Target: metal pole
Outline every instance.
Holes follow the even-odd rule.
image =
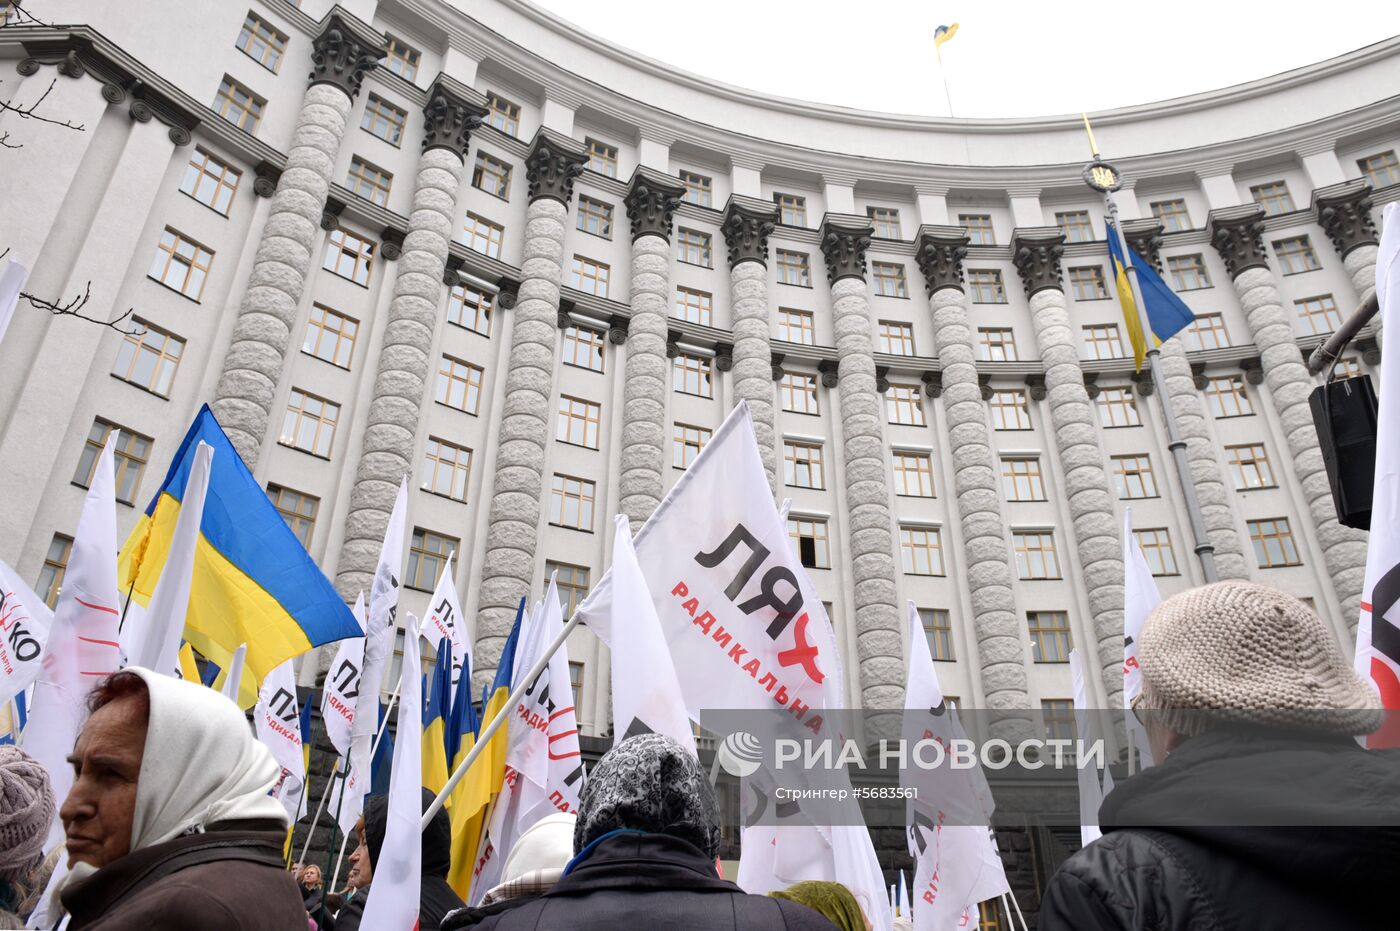
[[[1307,360],[1307,367],[1310,374],[1316,375],[1336,361],[1357,334],[1379,311],[1378,296],[1373,288],[1349,318],[1321,345],[1311,353]]]
[[[1007,896],[1014,907],[1017,918],[1019,918],[1023,931],[1030,931],[1020,908],[1017,900],[1013,891],[1008,890]]]
[[[1168,440],[1168,444],[1183,491],[1194,543],[1194,550],[1200,562],[1205,582],[1212,583],[1218,580],[1214,556],[1215,547],[1210,541],[1206,530],[1194,481],[1186,455],[1186,441],[1181,437],[1170,403],[1170,394],[1160,366],[1160,351],[1155,342],[1132,256],[1121,228],[1112,191],[1104,193],[1106,211],[1111,221],[1124,261],[1144,340],[1147,347],[1147,360],[1154,388],[1160,399]]]
[[[384,719],[380,724],[369,754],[371,762],[385,733],[395,705],[399,697],[399,691],[402,681],[400,676],[400,683],[396,687],[386,708]],[[344,833],[342,837],[342,842],[334,866],[331,885],[328,889],[333,890],[338,878],[340,869],[342,865],[345,850],[350,834]],[[337,826],[339,824],[345,791],[343,786],[342,791],[338,799],[336,819]],[[344,779],[348,781],[351,772],[347,769]]]
[[[297,862],[304,862],[311,840],[318,825],[320,817],[326,806],[331,789],[334,784],[340,761],[338,754],[333,762],[332,769],[308,833],[307,838]],[[309,775],[307,782],[309,792]]]

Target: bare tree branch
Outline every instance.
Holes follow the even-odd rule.
[[[85,131],[85,124],[75,124],[70,120],[62,120],[41,115],[37,111],[55,87],[56,77],[39,97],[31,103],[16,103],[13,97],[0,99],[0,114],[8,113],[24,120],[32,120],[80,132]],[[17,2],[9,7],[11,18],[0,25],[0,29],[9,28],[19,25],[50,25],[24,10]],[[22,144],[10,143],[8,131],[0,135],[0,148],[11,149],[23,148]]]
[[[82,311],[90,299],[91,282],[87,281],[83,293],[61,303],[38,297],[26,291],[19,292],[19,299],[26,302],[36,309],[46,311],[55,316],[66,316],[104,327],[110,328],[121,334],[138,336],[146,334],[145,328],[133,322],[130,330],[122,325],[133,317],[134,308],[130,308],[110,322],[86,315]],[[4,259],[11,249],[7,247],[0,255],[0,259]]]

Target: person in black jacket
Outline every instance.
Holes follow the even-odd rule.
[[[716,859],[719,845],[718,810],[713,791],[695,757],[674,739],[646,733],[624,740],[598,762],[583,790],[574,836],[575,856],[551,891],[521,904],[514,900],[454,914],[441,924],[444,931],[468,928],[490,931],[614,931],[621,929],[684,929],[688,931],[835,931],[835,926],[819,914],[794,902],[748,894],[718,875]]]
[[[1133,706],[1147,733],[1158,764],[1119,784],[1104,801],[1099,812],[1103,836],[1068,859],[1050,881],[1041,904],[1041,931],[1197,931],[1396,928],[1392,898],[1400,870],[1400,750],[1366,750],[1354,738],[1375,731],[1384,719],[1374,690],[1348,665],[1326,623],[1294,597],[1250,582],[1223,582],[1182,593],[1162,603],[1145,622],[1138,645],[1144,690]]]

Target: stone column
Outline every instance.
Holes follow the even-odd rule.
[[[479,684],[490,679],[511,626],[520,597],[529,592],[537,550],[545,452],[553,430],[552,387],[557,361],[557,331],[568,208],[575,178],[582,172],[588,156],[579,143],[543,128],[538,131],[526,161],[529,200],[524,231],[525,238],[520,286],[514,313],[494,482],[492,489],[477,616],[476,673]]]
[[[620,510],[628,516],[635,534],[662,499],[667,437],[665,421],[670,362],[667,356],[668,314],[670,298],[671,236],[673,214],[686,190],[679,180],[641,166],[635,170],[625,201],[632,233],[631,317],[627,328],[620,480]]]
[[[1209,416],[1199,393],[1206,383],[1194,373],[1178,336],[1161,344],[1159,357],[1171,402],[1170,416],[1174,417],[1181,436],[1186,444],[1186,454],[1208,536],[1215,549],[1216,570],[1220,579],[1248,579],[1252,575],[1245,560],[1236,526],[1235,513],[1218,450],[1207,425]],[[1123,232],[1134,252],[1161,274],[1159,253],[1163,227],[1158,220],[1124,221]],[[1150,386],[1150,381],[1142,381],[1139,385]]]
[[[864,708],[886,710],[903,707],[903,667],[904,614],[898,603],[897,572],[890,502],[891,490],[883,435],[884,405],[877,388],[866,274],[866,252],[874,231],[866,217],[828,213],[821,227],[821,247],[827,266],[837,352],[844,477],[849,508],[848,517],[861,704]]]
[[[1355,628],[1364,580],[1367,534],[1338,523],[1308,400],[1314,385],[1295,340],[1292,314],[1286,309],[1269,266],[1262,239],[1264,211],[1258,204],[1212,210],[1207,220],[1212,242],[1223,259],[1232,280],[1260,356],[1264,376],[1288,446],[1287,453],[1309,509],[1317,544],[1324,554],[1325,568],[1349,625]]]
[[[462,178],[470,133],[488,113],[484,103],[470,99],[470,91],[454,89],[442,79],[431,89],[425,111],[425,133],[416,173],[413,206],[401,248],[360,456],[357,464],[336,577],[338,590],[348,601],[371,584],[384,534],[402,477],[413,474],[416,433],[430,368],[429,354],[437,327],[449,248],[457,222],[456,198]]]
[[[383,36],[335,11],[313,44],[311,83],[304,96],[286,162],[272,200],[211,407],[234,446],[250,468],[255,466],[269,426],[273,401],[309,271],[338,151],[346,130],[349,112],[365,72],[387,53]]]
[[[1062,285],[1060,262],[1065,238],[1057,227],[1018,229],[1013,236],[1013,257],[1027,295],[1039,353],[1045,369],[1045,384],[1055,443],[1065,482],[1064,492],[1070,511],[1072,524],[1070,541],[1081,562],[1100,668],[1110,707],[1122,707],[1123,569],[1120,534],[1097,429],[1096,415],[1085,386],[1076,336],[1071,324]]]
[[[1314,191],[1314,206],[1318,220],[1341,258],[1352,282],[1358,302],[1364,301],[1375,289],[1375,267],[1378,255],[1378,238],[1371,212],[1370,186],[1363,181],[1357,180]],[[1382,316],[1378,313],[1371,321],[1377,344],[1381,342]],[[1349,317],[1355,306],[1339,305],[1344,318]]]
[[[999,471],[991,440],[991,425],[979,382],[967,299],[964,291],[962,263],[969,241],[962,227],[924,225],[917,237],[917,257],[928,290],[936,355],[941,363],[942,394],[948,425],[948,440],[954,467],[954,493],[967,553],[967,579],[978,651],[978,664],[987,709],[1030,708],[1020,615],[1014,602],[1012,561],[1002,509]]]
[[[733,379],[736,398],[748,402],[762,460],[771,488],[777,487],[776,420],[772,374],[771,329],[767,283],[768,238],[777,223],[778,211],[774,203],[733,195],[727,206],[722,228],[727,246],[730,269],[733,334]]]

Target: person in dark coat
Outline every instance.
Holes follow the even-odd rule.
[[[697,931],[835,931],[835,926],[821,915],[795,902],[748,894],[719,876],[716,863],[719,843],[718,810],[713,791],[695,757],[674,739],[646,733],[624,740],[598,762],[583,790],[574,836],[575,856],[553,888],[541,896],[456,913],[441,924],[444,931],[470,928],[482,931],[617,931],[625,928]]]
[[[1158,764],[1117,785],[1099,809],[1103,837],[1071,856],[1050,880],[1041,904],[1041,931],[1183,931],[1267,928],[1272,931],[1395,927],[1393,893],[1400,874],[1400,750],[1365,750],[1354,737],[1375,731],[1383,719],[1374,690],[1348,665],[1329,628],[1317,615],[1292,596],[1252,583],[1226,582],[1188,591],[1163,602],[1145,622],[1138,645],[1144,688],[1134,707],[1148,734]]]
[[[451,855],[451,831],[449,815],[445,809],[439,809],[422,836],[420,899],[420,928],[424,931],[438,928],[443,919],[450,911],[461,908],[464,904],[446,881]],[[334,931],[359,931],[364,909],[373,888],[373,869],[383,847],[387,827],[388,801],[386,795],[375,795],[366,800],[364,814],[357,828],[360,843],[351,858],[356,868],[369,877],[369,886],[360,889],[335,917]],[[422,789],[422,810],[426,812],[436,796],[430,790]]]

